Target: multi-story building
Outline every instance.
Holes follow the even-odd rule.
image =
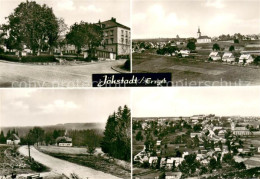
[[[103,22],[99,22],[103,30],[103,33],[104,37],[102,45],[103,45],[103,50],[107,50],[106,51],[115,53],[117,55],[129,55],[130,53],[130,43],[131,35],[130,28],[117,22],[116,20],[117,19],[112,17],[111,19]]]

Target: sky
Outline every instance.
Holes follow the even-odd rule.
[[[66,24],[71,25],[77,22],[84,21],[93,23],[97,23],[99,20],[103,21],[110,20],[112,16],[117,19],[117,22],[121,23],[127,26],[130,26],[130,0],[34,0],[40,4],[45,4],[53,8],[54,14],[59,18],[64,18]],[[6,23],[5,17],[12,13],[17,6],[22,2],[26,2],[26,0],[0,0],[0,24]]]
[[[196,37],[199,25],[202,35],[206,35],[211,37],[226,34],[234,35],[234,33],[249,34],[260,34],[260,0],[133,0],[132,25],[132,35],[133,39],[152,38],[158,38],[163,37],[174,38],[177,34],[181,37]]]
[[[2,89],[0,92],[0,125],[7,127],[16,126],[33,126],[52,125],[66,123],[88,123],[93,122],[102,123],[106,123],[108,116],[118,109],[118,107],[126,105],[130,108],[130,93],[129,89],[83,89],[85,90],[77,89],[6,89]]]
[[[235,115],[248,116],[260,116],[260,87],[206,87],[166,88],[160,88],[151,88],[133,89],[132,94],[132,117],[168,117],[189,116],[201,114],[215,114],[221,116],[231,116]]]

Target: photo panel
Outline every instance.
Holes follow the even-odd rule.
[[[59,1],[49,0],[40,0],[34,1],[26,0],[1,0],[0,23],[0,87],[14,87],[19,88],[23,87],[27,88],[34,87],[40,88],[45,87],[92,87],[92,74],[109,73],[127,73],[131,72],[130,51],[131,42],[130,15],[130,0],[63,0]]]
[[[132,56],[133,72],[137,73],[141,72],[150,73],[168,72],[172,74],[173,86],[254,86],[260,84],[259,68],[260,44],[260,18],[259,14],[260,10],[260,0],[164,0],[158,1],[154,0],[132,0],[132,28],[133,32],[132,49]]]
[[[133,171],[133,179],[159,178],[246,178],[259,177],[260,159],[260,112],[259,108],[260,104],[260,87],[251,88],[243,87],[218,87],[198,88],[165,88],[133,89],[132,94],[132,149]]]
[[[122,178],[131,179],[131,118],[130,89],[86,89],[82,90],[70,89],[12,89],[7,90],[1,89],[0,94],[0,178],[44,178],[57,179],[66,178],[81,179],[85,178],[94,179],[106,178],[111,179],[117,179]]]

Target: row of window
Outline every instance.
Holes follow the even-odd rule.
[[[114,42],[114,38],[109,38],[111,39],[105,39],[104,42],[105,45],[110,44],[112,44]],[[131,42],[127,39],[121,38],[121,39],[120,43],[127,44],[128,44]]]
[[[114,30],[107,30],[109,31],[104,31],[104,36],[106,37],[115,35],[114,34]],[[129,36],[130,38],[130,31],[127,31],[121,30],[121,36],[124,36],[124,34],[127,38]]]

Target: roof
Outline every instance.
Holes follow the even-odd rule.
[[[234,55],[230,52],[226,52],[223,54],[223,58],[228,58],[233,56]]]
[[[61,143],[67,142],[70,143],[72,142],[72,138],[71,138],[64,136],[62,137],[58,137],[56,140],[58,144],[61,140]]]
[[[20,139],[16,134],[12,134],[8,139],[9,140],[20,140]]]
[[[111,19],[103,22],[99,22],[103,25],[101,26],[106,29],[115,27],[119,27],[124,28],[130,30],[130,28],[124,25],[117,22],[116,23],[116,18],[114,18],[112,17]]]
[[[234,131],[250,131],[245,127],[236,127],[235,126]]]
[[[249,54],[243,54],[238,58],[241,59],[247,59],[251,58],[251,55]]]
[[[202,36],[198,37],[198,39],[212,39],[210,37],[206,36]]]
[[[214,56],[219,56],[219,53],[217,52],[211,52],[209,56],[213,57]]]

